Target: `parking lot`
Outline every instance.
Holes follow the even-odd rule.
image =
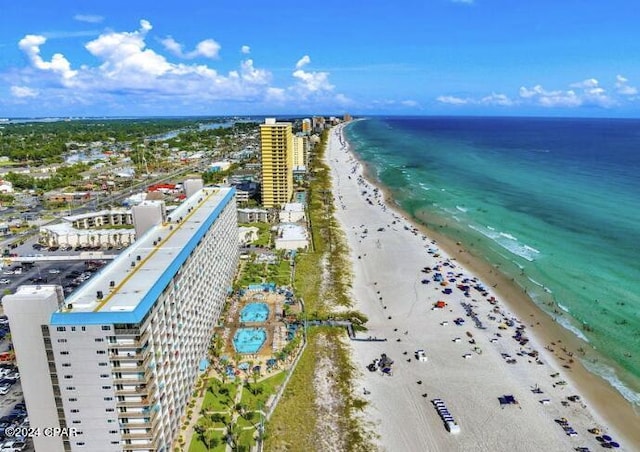
[[[70,294],[81,285],[96,271],[108,262],[100,260],[83,260],[71,261],[67,260],[55,261],[37,261],[38,257],[56,257],[77,256],[82,252],[71,249],[59,249],[51,250],[37,246],[35,238],[30,238],[23,244],[11,250],[11,254],[25,258],[34,257],[33,261],[11,263],[8,259],[4,259],[4,264],[0,272],[0,289],[4,294],[15,291],[18,286],[22,285],[45,284],[56,284],[62,286],[66,295]],[[117,254],[119,250],[109,250],[108,254]]]
[[[81,251],[60,249],[52,250],[32,246],[36,243],[35,238],[29,238],[24,244],[10,249],[10,253],[22,257],[33,257],[34,261],[20,262],[10,262],[9,258],[2,261],[3,266],[0,270],[0,289],[3,294],[12,293],[21,285],[54,284],[62,286],[67,297],[79,287],[104,265],[109,262],[95,259],[87,260],[58,260],[36,261],[37,257],[75,256],[79,255]],[[14,442],[8,438],[4,438],[4,429],[8,426],[29,425],[22,404],[24,400],[19,378],[15,378],[17,369],[6,367],[11,364],[0,363],[0,374],[6,374],[0,376],[0,447],[8,440],[17,451],[23,447],[26,451],[34,451],[32,441],[28,439],[24,444],[18,439]],[[9,332],[0,305],[0,353],[7,352],[10,348]],[[119,250],[106,251],[110,254],[117,254]]]

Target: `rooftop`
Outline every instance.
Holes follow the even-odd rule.
[[[52,325],[84,324],[136,323],[142,320],[150,308],[226,205],[232,200],[235,193],[234,188],[203,188],[185,201],[173,212],[166,222],[151,229],[141,237],[110,264],[105,267],[65,301],[68,307],[53,314],[51,320]]]
[[[304,226],[299,225],[291,223],[283,223],[278,226],[278,240],[291,241],[307,240],[307,232]]]
[[[44,225],[39,229],[50,231],[59,234],[71,234],[75,236],[98,236],[102,235],[107,236],[119,233],[126,234],[131,232],[135,232],[133,225],[128,225],[128,228],[111,229],[75,229],[71,223],[57,223],[59,224]]]
[[[104,216],[108,215],[113,214],[117,215],[130,213],[130,210],[121,208],[119,209],[107,209],[98,211],[63,217],[64,220],[71,222],[84,219],[93,218],[100,216]]]
[[[304,204],[300,203],[287,203],[283,206],[282,210],[286,212],[304,212],[305,208],[304,209]]]

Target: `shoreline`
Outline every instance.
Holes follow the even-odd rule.
[[[429,228],[412,218],[395,204],[387,191],[380,187],[364,165],[351,151],[341,129],[345,126],[339,126],[330,132],[343,146],[343,151],[335,147],[330,150],[332,143],[330,139],[327,155],[327,160],[332,169],[332,176],[339,175],[337,166],[331,161],[340,152],[346,152],[356,165],[360,167],[360,172],[367,184],[380,190],[382,194],[380,203],[392,212],[431,240],[435,240],[436,246],[454,262],[462,266],[466,272],[477,277],[488,286],[496,286],[490,290],[496,294],[502,304],[520,320],[536,343],[546,367],[560,370],[562,374],[578,391],[589,407],[594,421],[604,424],[622,441],[624,446],[640,446],[640,434],[637,430],[638,416],[629,402],[605,380],[584,368],[578,359],[580,342],[572,333],[561,326],[539,307],[514,283],[485,260],[451,239]],[[342,226],[345,227],[345,218],[340,218]],[[342,199],[336,199],[337,205],[343,203]],[[370,311],[372,306],[364,306],[366,311]],[[354,292],[358,291],[357,284],[354,284]],[[345,229],[345,233],[349,236],[351,231]],[[571,360],[570,368],[564,367]],[[359,273],[356,268],[356,280]],[[549,347],[553,352],[546,349],[543,347]]]

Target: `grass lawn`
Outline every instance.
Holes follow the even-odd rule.
[[[251,430],[244,430],[240,435],[239,442],[238,440],[239,445],[243,446],[247,446],[252,447],[255,443],[254,434],[255,430],[253,429],[249,429]]]
[[[252,245],[261,246],[266,246],[270,244],[271,240],[271,233],[270,228],[271,230],[272,225],[268,223],[242,223],[238,226],[251,227],[257,227],[259,230],[258,235],[258,239],[252,243]]]
[[[260,422],[260,414],[257,412],[253,412],[255,413],[253,418],[249,421],[242,417],[238,417],[236,423],[237,421],[237,425],[243,428],[249,427],[253,427],[252,428]]]
[[[209,411],[229,411],[229,406],[226,401],[231,400],[230,404],[232,404],[237,391],[237,383],[226,383],[224,384],[214,379],[209,379],[208,386],[202,406],[202,410]],[[228,395],[219,393],[221,388],[225,388],[229,390]]]
[[[284,370],[275,375],[257,383],[255,386],[262,389],[261,393],[255,395],[249,391],[245,386],[243,389],[241,403],[249,410],[258,410],[261,403],[264,408],[264,405],[271,395],[276,393],[278,387],[283,383],[286,376]],[[250,386],[254,386],[252,382]]]
[[[247,286],[251,284],[258,284],[264,282],[265,270],[265,263],[256,263],[252,260],[245,263],[242,269],[242,273],[238,284],[239,287],[243,287]]]
[[[218,413],[223,417],[223,421],[217,422],[213,422],[212,425],[215,428],[221,428],[226,426],[230,418],[230,414],[228,413]],[[198,420],[197,424],[206,424],[205,417],[206,416],[202,415],[201,416]],[[212,414],[208,414],[207,417],[212,418]]]
[[[224,452],[226,449],[226,444],[224,441],[222,432],[215,431],[211,432],[211,436],[219,439],[218,444],[215,448],[207,449],[204,443],[200,440],[199,435],[194,433],[193,437],[188,450],[190,452]]]
[[[288,259],[281,259],[278,264],[274,266],[273,272],[274,276],[273,279],[277,285],[289,286],[291,283],[290,277],[291,273],[291,267],[289,263]]]

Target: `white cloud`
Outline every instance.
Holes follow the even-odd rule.
[[[616,101],[607,94],[606,90],[599,85],[599,80],[592,78],[580,82],[571,84],[570,87],[581,88],[582,92],[578,96],[581,100],[581,104],[587,106],[595,106],[607,108],[616,104]]]
[[[124,80],[128,78],[136,80],[143,76],[160,76],[170,71],[172,67],[163,56],[150,49],[145,49],[146,45],[144,39],[146,35],[152,28],[151,24],[145,20],[140,21],[141,28],[134,32],[112,32],[105,34],[86,44],[85,48],[94,56],[104,61],[100,67],[101,72],[108,78]]]
[[[221,47],[219,43],[212,39],[207,39],[198,43],[193,51],[188,52],[184,52],[183,45],[174,40],[170,35],[164,39],[160,41],[166,49],[176,56],[187,59],[192,59],[197,57],[218,58]]]
[[[399,103],[402,105],[408,107],[418,107],[419,105],[419,103],[417,101],[413,100],[404,100]]]
[[[339,93],[340,94],[336,94],[335,98],[336,102],[342,106],[346,106],[353,105],[354,101],[350,98],[343,94]]]
[[[104,17],[99,15],[77,14],[73,17],[76,21],[77,21],[95,24],[97,23],[101,23],[104,19]]]
[[[11,86],[10,91],[11,89],[11,93],[14,97],[21,98],[30,98],[37,97],[39,91],[25,86]]]
[[[285,103],[288,99],[287,94],[285,89],[281,88],[269,87],[266,92],[266,101],[281,104]]]
[[[119,109],[132,108],[139,111],[161,105],[165,112],[172,108],[220,108],[215,105],[247,105],[267,107],[272,103],[287,108],[305,105],[309,108],[330,108],[352,102],[345,95],[333,93],[334,85],[329,81],[329,72],[308,70],[311,59],[307,54],[298,60],[290,73],[291,79],[280,86],[274,86],[272,72],[257,65],[254,59],[247,58],[238,62],[238,66],[222,74],[212,64],[172,61],[173,55],[188,59],[196,54],[211,57],[217,56],[220,46],[213,40],[203,40],[191,51],[185,51],[182,45],[170,36],[156,40],[151,34],[154,27],[146,20],[141,20],[137,30],[129,31],[108,30],[84,44],[84,48],[98,63],[80,65],[75,69],[63,54],[57,53],[47,62],[40,56],[44,45],[51,46],[44,36],[26,35],[18,45],[29,61],[29,66],[14,73],[8,86],[13,86],[14,101],[36,93],[43,106],[47,101],[52,109],[77,106],[82,108],[112,106]],[[243,46],[241,51],[250,51],[249,46]]]
[[[587,89],[596,88],[599,84],[599,83],[597,79],[592,78],[590,79],[586,79],[580,82],[576,82],[569,85],[573,88],[578,88]]]
[[[310,94],[325,91],[330,91],[334,89],[334,87],[329,81],[329,72],[308,72],[302,69],[305,66],[311,62],[310,56],[304,55],[295,65],[296,70],[291,75],[298,80],[297,87],[297,93],[300,97],[305,98]]]
[[[489,105],[508,106],[512,106],[516,103],[506,95],[502,94],[492,93],[491,95],[483,97],[480,101],[481,104]]]
[[[268,71],[261,69],[257,69],[254,67],[254,63],[252,59],[249,59],[241,62],[241,70],[240,74],[243,80],[249,81],[255,84],[264,85],[270,82],[271,75]]]
[[[577,91],[572,89],[564,91],[560,90],[547,91],[541,85],[537,85],[531,88],[521,87],[519,91],[520,97],[535,105],[546,107],[569,107],[592,106],[608,108],[616,104],[616,101],[609,96],[604,88],[600,87],[597,79],[592,78],[568,85],[581,91]]]
[[[292,75],[299,80],[298,86],[304,91],[314,93],[312,92],[325,91],[330,91],[335,87],[329,83],[329,73],[325,72],[306,72],[300,69],[295,71]]]
[[[478,98],[469,97],[465,98],[445,95],[439,96],[436,100],[441,103],[453,105],[488,105],[505,107],[524,106],[538,106],[548,108],[602,107],[600,108],[608,108],[617,104],[616,100],[610,96],[604,88],[600,86],[598,80],[591,78],[569,85],[575,89],[561,90],[547,90],[541,85],[536,85],[532,87],[520,86],[517,98],[512,98],[506,94],[494,93]],[[625,82],[619,80],[619,84]]]
[[[628,85],[628,79],[620,75],[616,75],[616,91],[620,94],[626,96],[635,96],[638,92],[638,88]]]
[[[142,19],[138,30],[130,32],[108,31],[87,43],[84,48],[100,62],[92,67],[84,65],[72,72],[70,63],[59,53],[49,62],[43,61],[40,55],[40,48],[47,40],[41,36],[28,35],[20,41],[20,47],[29,58],[32,68],[53,73],[58,78],[40,91],[65,98],[69,103],[96,102],[97,97],[116,99],[122,96],[144,96],[144,102],[149,103],[154,99],[164,99],[169,96],[186,105],[225,101],[256,102],[277,97],[292,100],[294,91],[300,90],[298,82],[286,88],[270,87],[272,75],[268,70],[257,67],[252,59],[241,61],[238,68],[222,75],[213,67],[202,64],[187,64],[171,62],[163,55],[147,46],[146,40],[152,27],[148,21]],[[220,47],[212,39],[200,42],[193,52],[212,57]],[[181,45],[168,37],[163,44],[177,53],[182,51]],[[22,79],[18,78],[13,84],[17,86],[30,84],[28,78],[32,71],[24,70]],[[66,80],[73,75],[73,92],[63,90],[71,84]],[[190,52],[183,55],[189,56]]]
[[[466,98],[462,98],[454,96],[440,96],[435,99],[439,102],[447,104],[456,105],[464,105],[468,104],[472,102],[470,99]]]
[[[160,41],[165,48],[167,50],[173,54],[178,56],[183,57],[183,52],[182,45],[176,41],[170,36],[168,36]]]
[[[62,54],[58,53],[54,54],[49,62],[43,60],[40,54],[40,46],[46,43],[46,37],[37,35],[27,35],[17,43],[19,47],[27,56],[33,65],[33,66],[39,69],[56,73],[61,75],[63,80],[67,82],[77,75],[77,71],[72,70],[69,62]]]
[[[547,91],[540,85],[535,85],[534,87],[530,88],[522,86],[519,90],[520,97],[527,100],[532,104],[547,107],[575,107],[581,105],[582,101],[573,90],[563,91],[558,90],[552,91]]]
[[[304,66],[310,63],[311,61],[310,57],[308,55],[304,55],[296,64],[296,69],[300,69]]]
[[[241,53],[247,55],[245,54],[250,54],[251,51],[250,46],[247,45],[243,45],[241,48]]]
[[[504,94],[492,93],[491,94],[478,99],[476,99],[469,97],[464,98],[455,96],[448,96],[446,95],[437,97],[436,101],[445,104],[460,106],[458,105],[484,105],[507,106],[512,106],[518,103]]]

